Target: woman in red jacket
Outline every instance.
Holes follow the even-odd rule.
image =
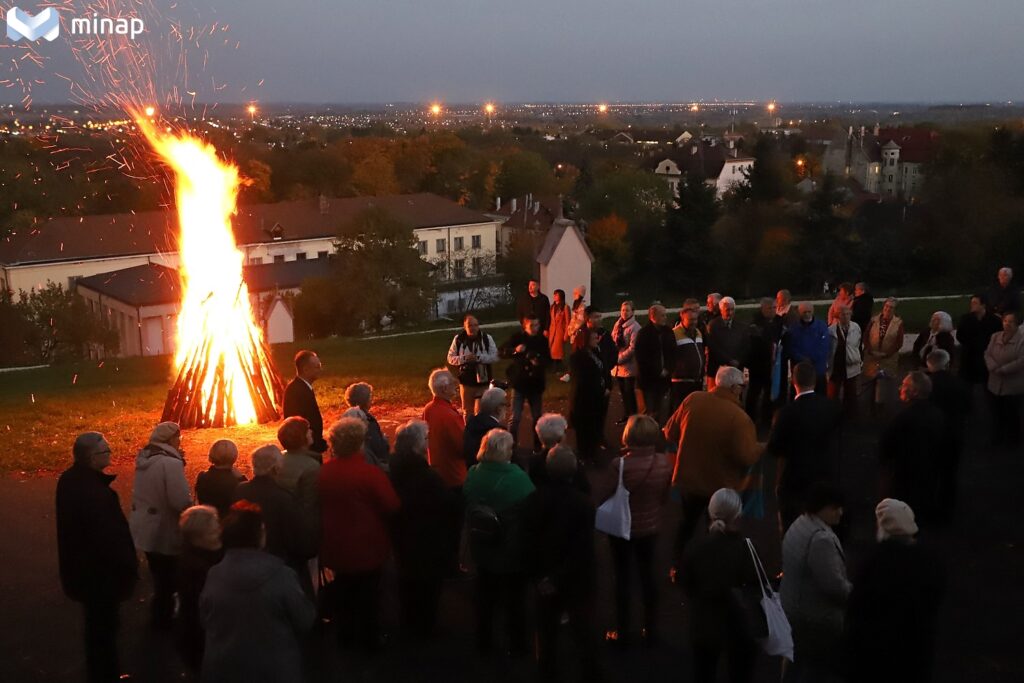
[[[340,644],[371,652],[379,648],[379,603],[381,571],[392,550],[388,522],[399,510],[400,502],[388,478],[380,468],[366,462],[362,453],[367,428],[364,422],[355,418],[341,418],[329,429],[328,441],[333,457],[321,467],[318,483],[321,512],[322,534],[320,561],[322,566],[334,573],[334,582],[329,588],[338,618],[338,636]]]

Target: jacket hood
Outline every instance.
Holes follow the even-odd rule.
[[[220,565],[229,577],[232,588],[241,592],[254,592],[259,590],[274,578],[284,565],[283,560],[267,552],[249,548],[238,548],[227,550]]]
[[[183,457],[177,450],[166,444],[150,443],[140,450],[136,459],[136,469],[143,470],[147,469],[162,458],[169,457],[174,458],[184,463]]]

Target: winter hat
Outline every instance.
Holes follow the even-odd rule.
[[[875,511],[878,530],[878,537],[879,541],[896,536],[914,537],[918,531],[913,510],[904,502],[894,499],[888,498],[881,501],[877,506]]]
[[[176,436],[180,435],[180,428],[177,423],[168,421],[159,423],[154,429],[148,442],[156,444],[167,444]]]

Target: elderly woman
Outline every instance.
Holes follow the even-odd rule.
[[[1003,330],[992,335],[985,353],[985,361],[989,374],[987,386],[992,402],[993,424],[993,445],[1015,448],[1020,444],[1021,402],[1024,392],[1024,331],[1021,330],[1019,312],[1009,311],[1003,314],[1002,323]]]
[[[391,552],[389,525],[400,508],[400,502],[388,478],[381,469],[366,462],[362,454],[366,432],[366,423],[354,418],[341,418],[330,427],[328,442],[333,457],[321,467],[318,485],[321,513],[321,565],[331,570],[336,576],[331,591],[337,615],[344,615],[337,627],[341,646],[353,645],[367,653],[379,648],[379,600],[382,569]]]
[[[944,350],[952,356],[955,349],[955,341],[953,335],[953,322],[949,313],[942,311],[937,311],[931,316],[928,329],[919,334],[913,345],[914,358],[920,367],[925,367],[928,355],[932,350],[939,349]]]
[[[436,469],[448,488],[460,488],[465,480],[467,467],[462,455],[465,421],[452,402],[458,392],[458,384],[453,374],[446,369],[440,368],[431,372],[428,383],[433,398],[424,408],[422,419],[429,424],[428,461],[431,466]]]
[[[875,383],[875,400],[878,405],[889,406],[895,402],[897,395],[899,369],[898,364],[899,353],[903,345],[905,332],[903,320],[895,314],[898,303],[897,299],[890,297],[885,300],[881,312],[872,319],[863,335],[864,343],[864,376]]]
[[[527,649],[525,626],[525,595],[526,581],[522,563],[519,528],[522,503],[535,489],[525,471],[511,463],[513,436],[505,430],[493,429],[483,438],[478,456],[478,464],[470,469],[463,489],[470,535],[470,548],[478,569],[477,614],[477,646],[483,652],[489,652],[493,646],[493,625],[495,608],[500,607],[505,613],[511,650],[518,654],[525,654]]]
[[[398,427],[395,436],[395,449],[390,462],[390,479],[401,503],[401,507],[392,527],[398,569],[400,602],[403,627],[413,636],[426,637],[433,633],[443,578],[449,568],[451,551],[449,530],[460,509],[458,499],[426,461],[429,426],[423,420],[412,420]]]
[[[276,478],[277,484],[293,495],[305,515],[309,517],[316,512],[318,502],[317,495],[317,480],[322,462],[322,455],[312,450],[313,438],[309,423],[304,417],[295,416],[285,419],[277,431],[278,441],[284,449],[283,462]]]
[[[463,455],[467,469],[475,464],[481,441],[486,433],[495,428],[503,428],[506,424],[504,420],[507,394],[502,388],[492,387],[485,391],[479,402],[479,412],[467,420],[463,438]]]
[[[730,681],[736,683],[751,681],[757,648],[752,634],[748,633],[733,603],[733,590],[744,586],[757,585],[758,577],[746,540],[739,530],[743,503],[738,492],[731,489],[720,489],[711,496],[707,511],[710,522],[708,534],[687,546],[682,562],[682,588],[691,600],[690,641],[693,654],[694,680],[700,683],[716,682],[720,656],[725,655]]]
[[[220,522],[217,508],[207,505],[197,505],[187,509],[182,513],[179,524],[183,540],[183,548],[178,568],[179,617],[181,622],[181,644],[183,659],[194,670],[198,670],[202,660],[205,635],[201,624],[199,612],[199,601],[209,570],[223,558]]]
[[[200,505],[210,505],[216,508],[220,516],[225,516],[234,500],[235,489],[246,478],[235,467],[239,451],[235,443],[225,438],[212,443],[208,456],[211,467],[197,476],[195,488],[196,502]]]
[[[304,595],[294,572],[278,557],[261,551],[264,537],[262,518],[257,506],[246,502],[235,503],[224,522],[221,536],[225,552],[224,559],[210,569],[199,602],[200,618],[206,633],[201,675],[201,682],[218,683],[229,681],[298,681],[303,679],[302,658],[299,637],[313,626],[315,615],[314,605]]]
[[[905,682],[912,681],[925,683],[931,680],[938,612],[945,584],[944,566],[940,557],[915,541],[917,530],[913,510],[902,501],[884,498],[876,507],[877,535],[879,543],[864,564],[850,595],[846,619],[847,681]]]
[[[660,428],[654,419],[645,415],[634,415],[629,418],[622,436],[623,455],[612,460],[608,467],[604,492],[598,499],[605,500],[615,492],[621,466],[623,484],[628,491],[631,516],[630,539],[609,537],[615,568],[617,620],[617,629],[609,637],[624,643],[628,636],[633,563],[635,558],[643,595],[644,611],[644,625],[640,635],[649,643],[656,641],[657,609],[657,594],[654,565],[654,555],[657,537],[661,527],[664,507],[669,498],[674,462],[670,456],[655,450],[660,436]]]
[[[535,431],[540,443],[540,448],[532,455],[528,464],[529,475],[534,484],[538,489],[547,485],[550,481],[547,470],[547,460],[552,449],[563,444],[568,426],[566,419],[559,413],[544,413],[536,423]],[[573,483],[575,488],[584,493],[590,493],[590,483],[582,462],[579,462],[573,473]]]
[[[364,452],[368,460],[376,464],[386,467],[390,451],[390,446],[377,420],[370,411],[373,398],[373,386],[365,382],[358,382],[350,385],[346,388],[345,395],[346,402],[350,408],[357,408],[361,410],[367,424],[367,434]]]
[[[154,594],[151,606],[152,625],[160,630],[170,627],[174,610],[176,563],[181,550],[181,537],[178,525],[180,514],[191,505],[192,499],[184,470],[185,466],[179,425],[172,422],[161,422],[153,431],[147,445],[141,449],[136,458],[132,505],[129,521],[136,548],[144,552],[153,578]]]
[[[577,453],[584,462],[596,460],[604,426],[605,404],[611,388],[607,385],[608,372],[598,352],[599,335],[593,330],[584,326],[576,335],[573,342],[574,352],[571,359],[570,420],[576,434]]]
[[[295,496],[278,484],[277,478],[283,466],[284,457],[278,446],[267,444],[254,450],[251,456],[253,479],[237,486],[235,500],[247,500],[260,506],[266,535],[266,551],[280,557],[299,572],[305,568],[307,560],[316,554],[312,521],[304,514]]]
[[[844,501],[843,492],[832,484],[820,482],[810,487],[805,500],[805,511],[786,531],[782,544],[783,576],[780,592],[784,609],[792,627],[795,651],[792,680],[821,681],[835,674],[838,665],[845,608],[852,586],[847,577],[843,548],[832,528],[838,525],[842,517]]]

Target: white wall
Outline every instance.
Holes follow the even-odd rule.
[[[294,322],[291,314],[284,303],[281,299],[277,299],[272,305],[267,317],[265,328],[266,341],[271,344],[282,343],[289,343],[294,341]]]
[[[566,231],[547,265],[541,264],[540,280],[541,290],[551,301],[555,289],[565,290],[567,303],[571,304],[573,289],[581,284],[587,287],[585,302],[590,304],[592,292],[592,264],[583,246],[573,231]]]
[[[67,290],[70,278],[79,278],[152,263],[174,268],[178,268],[178,253],[165,253],[49,263],[12,266],[3,266],[7,276],[7,285],[10,290],[16,293],[20,290],[30,291],[44,287],[48,281],[63,285]]]
[[[734,185],[745,181],[744,171],[749,172],[753,165],[753,160],[729,160],[727,159],[717,180],[716,185],[716,191],[719,198]]]

